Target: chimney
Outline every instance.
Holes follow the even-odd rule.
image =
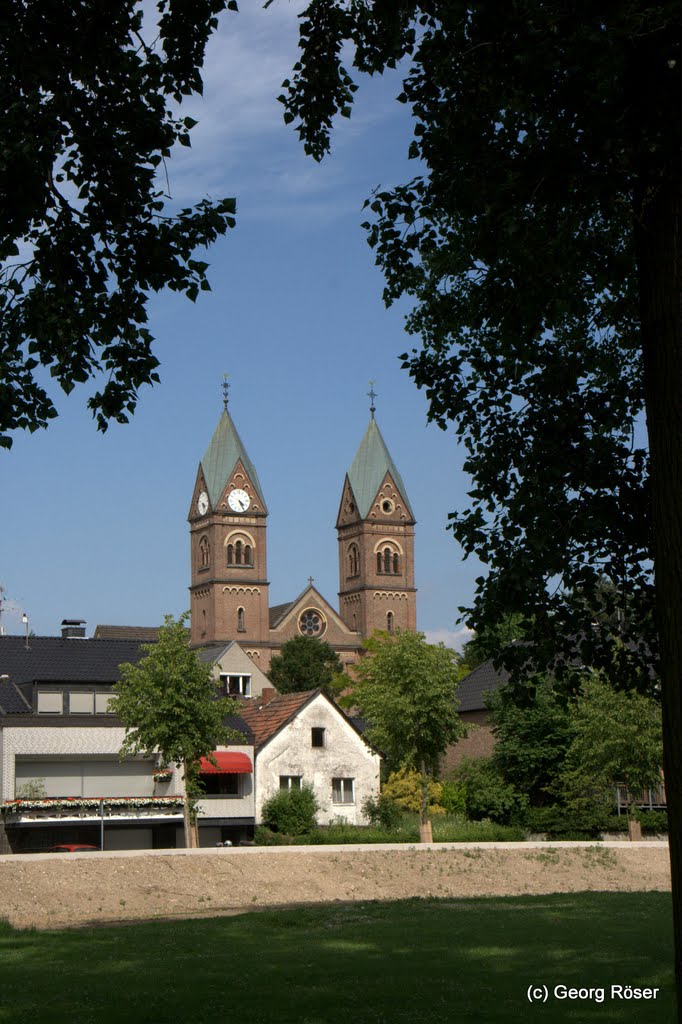
[[[85,638],[86,634],[86,620],[64,619],[61,624],[61,634],[63,639],[72,638]]]
[[[270,703],[277,695],[277,690],[271,687],[263,688],[260,698],[260,703],[262,707]]]

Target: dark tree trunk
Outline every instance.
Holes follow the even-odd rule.
[[[668,806],[675,945],[675,970],[678,999],[678,1020],[682,1020],[682,563],[682,272],[680,246],[682,242],[682,185],[677,181],[656,184],[642,196],[636,236],[639,277],[647,420],[650,451],[657,624],[660,641],[660,666],[662,689],[665,780]]]

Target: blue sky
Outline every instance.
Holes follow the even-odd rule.
[[[187,516],[196,470],[220,415],[222,374],[231,375],[230,411],[261,480],[268,506],[268,572],[272,605],[295,597],[312,574],[320,591],[337,606],[338,572],[335,523],[343,480],[368,422],[368,380],[376,380],[377,421],[404,480],[416,517],[416,571],[419,628],[451,645],[462,640],[457,608],[471,601],[479,564],[466,560],[446,529],[448,511],[465,506],[468,483],[454,436],[426,424],[427,401],[400,366],[397,355],[416,344],[402,329],[407,306],[385,309],[381,299],[382,279],[361,229],[362,203],[373,188],[409,180],[416,168],[405,157],[410,134],[409,113],[393,99],[401,89],[398,75],[363,80],[353,118],[337,124],[332,153],[320,166],[305,155],[295,133],[284,125],[277,95],[296,58],[296,7],[282,0],[264,12],[260,3],[243,3],[240,14],[226,14],[207,54],[204,99],[192,98],[183,109],[198,120],[191,150],[180,150],[169,163],[171,194],[182,205],[210,196],[237,196],[237,227],[207,253],[213,290],[193,303],[169,293],[153,298],[150,322],[163,383],[142,393],[138,410],[128,426],[114,425],[99,435],[85,406],[88,390],[78,387],[68,398],[57,392],[60,417],[36,435],[17,435],[11,452],[0,454],[0,492],[3,497],[0,580],[7,590],[2,622],[7,632],[20,632],[23,610],[37,635],[55,634],[63,617],[85,618],[89,634],[97,623],[157,624],[167,612],[178,614],[188,607],[189,551]]]

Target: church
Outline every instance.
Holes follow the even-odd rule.
[[[230,415],[225,388],[224,409],[198,469],[189,515],[191,543],[191,574],[190,597],[191,645],[201,650],[236,640],[262,672],[267,672],[271,659],[286,641],[297,635],[316,637],[326,642],[337,652],[345,668],[359,658],[363,640],[378,630],[416,629],[416,592],[414,584],[414,517],[404,485],[376,422],[372,391],[369,423],[343,483],[337,521],[339,572],[338,611],[311,584],[291,602],[270,606],[267,567],[267,505],[259,477]]]

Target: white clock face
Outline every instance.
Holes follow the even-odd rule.
[[[198,497],[197,504],[197,508],[200,515],[205,515],[208,510],[209,506],[209,501],[207,493],[203,490]]]
[[[236,512],[246,512],[250,506],[250,498],[246,491],[240,488],[232,490],[228,497],[228,503],[230,508]]]

